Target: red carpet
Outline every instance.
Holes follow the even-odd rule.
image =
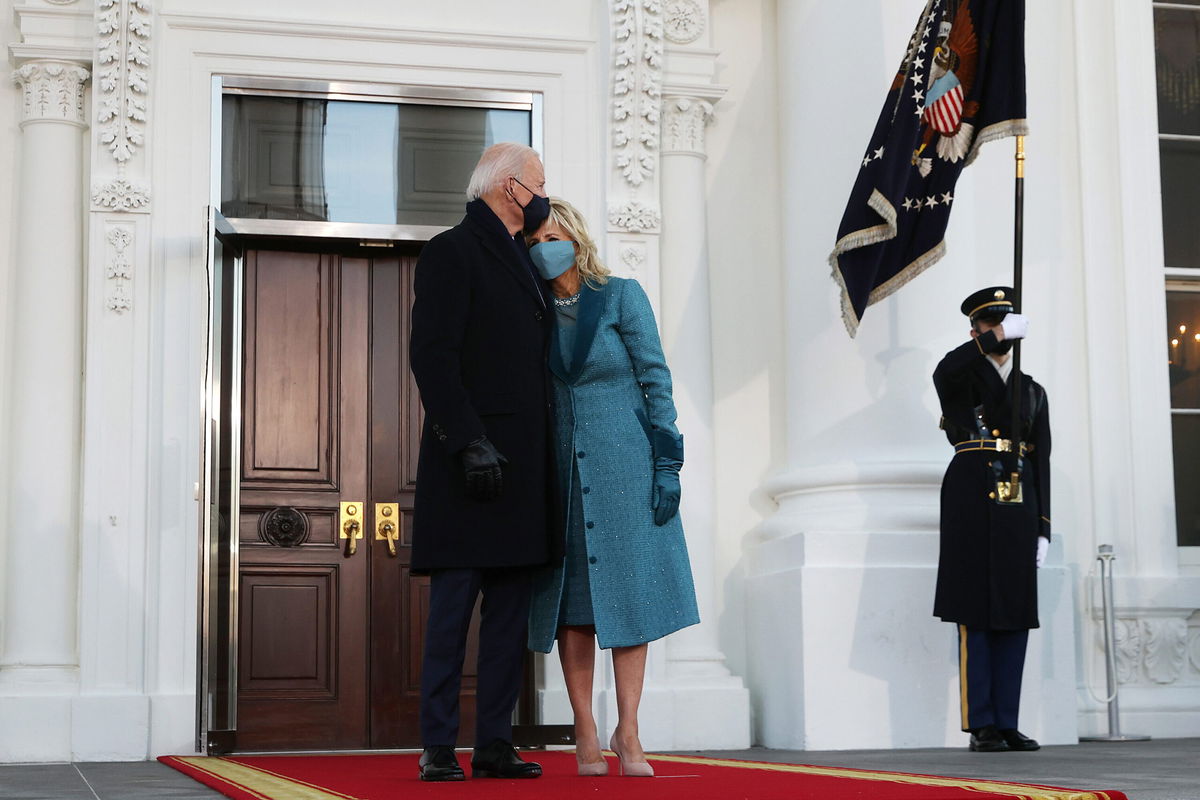
[[[538,752],[533,758],[543,764],[544,777],[530,780],[468,779],[461,783],[423,783],[417,779],[417,754],[303,755],[208,757],[163,757],[159,760],[235,800],[382,800],[435,797],[468,800],[546,800],[618,797],[622,800],[736,800],[740,798],[759,800],[992,800],[1001,798],[1031,800],[1128,800],[1118,791],[1085,791],[1007,782],[837,768],[671,756],[649,756],[657,774],[654,779],[617,778],[615,758],[609,758],[611,775],[600,778],[577,777],[571,751]],[[469,752],[459,752],[459,761],[469,773]]]

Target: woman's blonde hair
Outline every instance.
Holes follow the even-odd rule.
[[[576,262],[582,282],[594,290],[605,283],[612,272],[600,261],[595,243],[589,235],[586,222],[580,211],[561,198],[550,197],[550,213],[546,223],[556,223],[563,231],[578,247]]]

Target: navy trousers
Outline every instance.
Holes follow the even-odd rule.
[[[962,731],[976,731],[990,724],[1001,730],[1017,728],[1022,675],[1028,637],[1028,630],[1004,631],[980,630],[958,625]]]
[[[504,569],[449,569],[433,571],[431,578],[430,609],[424,645],[421,680],[420,726],[423,746],[456,745],[459,726],[459,699],[467,636],[477,596],[483,592],[477,666],[475,748],[483,747],[498,739],[512,742],[511,720],[521,687],[531,592],[530,572],[524,568]]]

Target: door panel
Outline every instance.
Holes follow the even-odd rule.
[[[367,503],[368,264],[325,253],[251,251],[246,259],[243,464],[241,482],[238,745],[240,749],[353,748],[367,746],[368,554],[361,539],[354,555],[348,554],[338,521],[340,502]],[[273,515],[286,514],[287,526]]]

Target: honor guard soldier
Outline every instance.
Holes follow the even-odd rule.
[[[1013,311],[1013,291],[1007,287],[992,287],[972,293],[960,307],[971,323],[970,340],[946,354],[932,375],[942,410],[942,427],[955,451],[942,482],[940,509],[940,552],[933,615],[959,626],[961,728],[970,734],[971,751],[1039,750],[1039,743],[1017,731],[1021,681],[1029,629],[1038,627],[1036,570],[1043,563],[1050,539],[1050,430],[1046,392],[1040,384],[1020,372],[1020,429],[1014,430],[1011,346],[1026,335],[1028,319]],[[1011,473],[1015,465],[1020,479],[1014,484]]]

